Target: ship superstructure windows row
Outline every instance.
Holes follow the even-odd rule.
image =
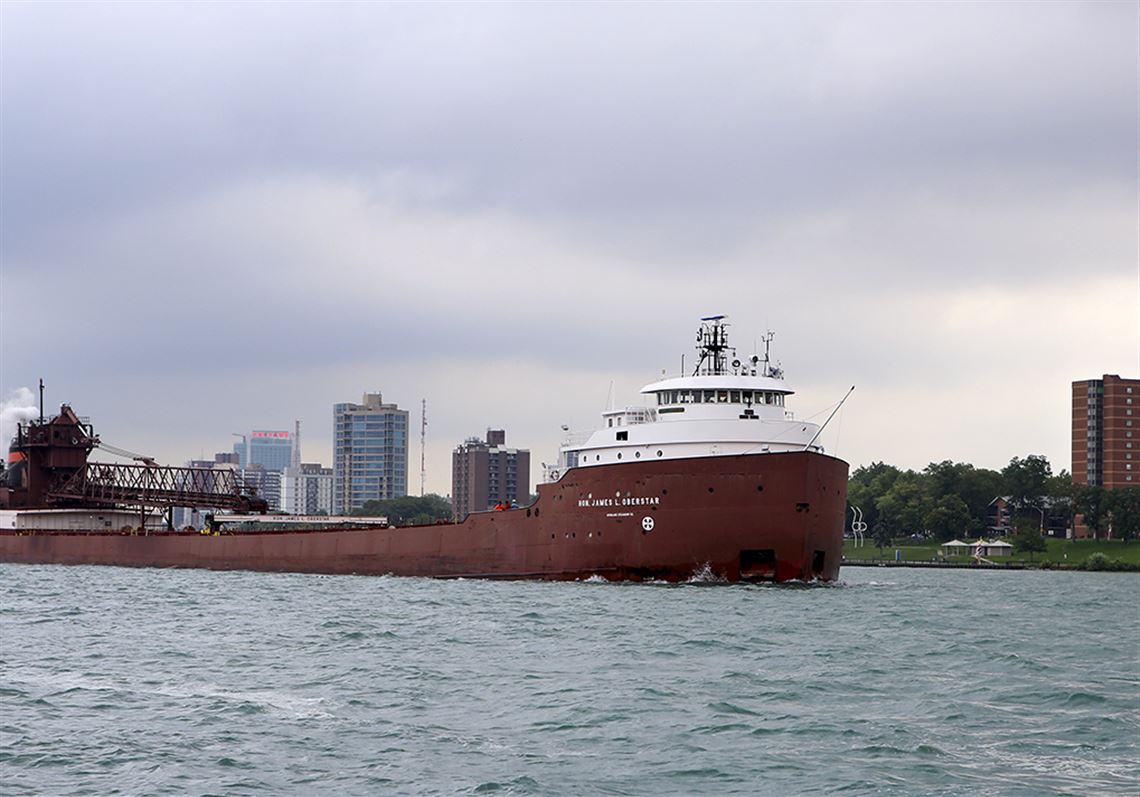
[[[658,406],[699,403],[710,403],[784,406],[784,393],[744,390],[663,390],[655,393]]]
[[[382,393],[365,393],[360,404],[346,402],[334,405],[333,514],[346,514],[372,500],[385,500],[406,496],[407,489],[408,412],[393,404],[383,404]]]

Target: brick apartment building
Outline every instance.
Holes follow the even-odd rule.
[[[523,505],[530,501],[530,450],[506,448],[504,430],[488,430],[486,440],[471,437],[453,451],[452,483],[452,498],[455,517],[461,521],[470,512],[487,510],[500,502],[509,503],[514,500]]]
[[[1072,477],[1075,484],[1100,485],[1108,489],[1140,485],[1140,438],[1135,433],[1140,430],[1140,380],[1105,374],[1101,379],[1084,380],[1072,382]]]

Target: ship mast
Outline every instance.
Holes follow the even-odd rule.
[[[728,344],[727,325],[724,315],[715,315],[701,318],[702,325],[697,334],[697,350],[700,356],[693,375],[723,375],[727,373],[727,353],[730,349]]]
[[[426,473],[426,466],[425,449],[427,424],[426,415],[426,398],[423,398],[421,408],[421,442],[420,446],[421,452],[421,470],[420,474],[421,484],[420,496],[423,497],[425,493]]]

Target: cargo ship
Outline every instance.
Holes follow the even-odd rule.
[[[41,417],[19,426],[0,491],[0,562],[73,564],[343,574],[514,579],[700,580],[769,582],[835,580],[840,569],[848,463],[827,454],[818,443],[822,426],[798,420],[785,404],[793,392],[769,357],[771,333],[764,338],[764,355],[740,360],[728,342],[728,324],[722,315],[701,319],[695,369],[645,385],[646,404],[604,411],[600,428],[585,436],[567,436],[529,506],[471,513],[460,521],[397,528],[362,518],[310,518],[304,527],[265,512],[265,502],[244,488],[232,471],[158,466],[155,462],[114,466],[87,460],[101,441],[67,404],[51,419]],[[177,530],[156,521],[163,507],[194,506],[218,510],[205,530]]]

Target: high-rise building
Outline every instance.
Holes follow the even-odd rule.
[[[294,442],[289,431],[263,430],[253,430],[248,437],[242,435],[242,442],[234,444],[234,452],[239,455],[241,467],[260,466],[269,471],[282,471],[292,465]]]
[[[291,465],[296,447],[293,436],[288,431],[272,430],[254,430],[248,435],[238,435],[242,441],[235,444],[232,457],[237,459],[240,477],[247,485],[256,490],[259,496],[266,499],[271,510],[281,510],[281,480],[283,471]],[[216,459],[220,464],[222,455],[217,455]]]
[[[493,508],[498,502],[528,504],[530,495],[530,450],[506,448],[504,430],[488,430],[485,441],[473,436],[453,450],[452,475],[452,500],[456,518],[460,520],[471,512]]]
[[[392,404],[383,404],[381,393],[364,393],[362,404],[339,403],[334,406],[333,510],[336,515],[345,514],[371,500],[385,500],[405,496],[407,492],[407,474],[408,412]]]
[[[283,472],[281,483],[281,509],[289,514],[306,515],[331,514],[333,509],[333,470],[314,463],[305,463],[296,468],[290,467]]]
[[[1074,483],[1103,486],[1108,489],[1140,485],[1140,450],[1137,445],[1140,440],[1134,434],[1140,427],[1135,423],[1140,417],[1140,380],[1106,374],[1101,378],[1072,382],[1072,474]]]

